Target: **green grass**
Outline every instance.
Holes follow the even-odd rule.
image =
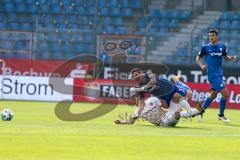
[[[94,160],[149,160],[153,159],[162,160],[204,160],[208,159],[213,160],[227,160],[231,159],[236,160],[240,159],[240,111],[236,110],[227,110],[226,114],[231,120],[231,124],[223,124],[217,118],[218,109],[208,109],[204,116],[204,121],[200,124],[195,118],[191,121],[182,121],[174,128],[161,128],[144,121],[139,121],[134,125],[117,125],[113,124],[113,120],[117,119],[118,115],[126,112],[130,113],[134,108],[120,104],[115,110],[102,117],[90,121],[82,122],[65,122],[58,119],[54,113],[55,103],[5,101],[1,101],[0,109],[9,108],[14,111],[14,119],[10,122],[0,122],[0,159],[3,160]],[[72,105],[72,112],[85,111],[98,105],[96,104],[85,104],[80,103]]]

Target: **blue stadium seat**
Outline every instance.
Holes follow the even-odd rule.
[[[160,10],[156,9],[154,9],[150,11],[150,17],[153,18],[158,18],[162,15],[161,14]]]
[[[155,27],[159,27],[160,25],[160,20],[158,18],[154,18],[153,20],[152,18],[152,26]]]
[[[84,7],[78,7],[78,9],[76,11],[77,14],[81,16],[85,16],[86,15],[86,11]],[[76,21],[76,19],[73,20]]]
[[[43,51],[47,51],[48,49],[48,43],[45,41],[39,41],[38,46],[37,44],[37,49]]]
[[[123,8],[122,12],[123,14],[122,15],[126,17],[132,17],[133,15],[132,10],[129,8]]]
[[[148,33],[150,35],[156,35],[154,34],[158,33],[158,28],[156,27],[151,27]]]
[[[48,4],[54,6],[58,6],[59,4],[59,0],[48,0]],[[32,0],[30,0],[30,1],[31,1]]]
[[[220,20],[222,21],[223,20],[227,20],[231,19],[232,16],[231,13],[227,12],[225,12],[221,15]]]
[[[235,39],[231,40],[230,39],[228,47],[233,48],[238,48],[238,41]]]
[[[49,14],[49,12],[50,10],[48,5],[47,4],[43,4],[40,8],[41,11],[40,12],[44,14]]]
[[[232,15],[231,20],[234,21],[240,21],[240,15],[237,13],[236,13]]]
[[[115,25],[119,25],[117,26],[123,25],[123,22],[121,17],[116,17],[114,18],[113,19],[113,24]]]
[[[56,28],[54,24],[52,23],[47,23],[43,25],[45,26],[43,27],[45,27],[49,29],[55,29]]]
[[[230,28],[229,23],[230,25],[229,21],[221,21],[220,25],[219,26],[220,29],[229,29]]]
[[[18,5],[19,4],[23,4],[25,0],[13,0],[13,4],[14,3]]]
[[[120,26],[119,28],[118,26],[115,33],[122,35],[127,34],[128,33],[125,27],[124,26]]]
[[[47,36],[47,40],[51,42],[56,42],[58,39],[57,35],[55,34],[57,33],[49,33]]]
[[[141,1],[142,0],[131,0],[131,4],[130,2],[131,7],[135,9],[139,9],[143,8]]]
[[[32,14],[38,14],[39,13],[39,9],[37,5],[33,5],[29,6],[29,12]]]
[[[77,20],[77,16],[73,15],[66,15],[65,17],[68,22],[71,23],[75,23],[79,20]]]
[[[10,13],[14,13],[15,9],[14,5],[12,4],[14,3],[8,3],[3,7],[5,7],[4,10],[5,12]]]
[[[170,19],[164,18],[165,19],[161,19],[159,26],[163,28],[168,28],[170,24]]]
[[[171,12],[167,10],[163,10],[162,12],[161,10],[161,14],[160,17],[163,18],[170,18],[171,14]]]
[[[74,8],[71,6],[64,6],[64,9],[63,10],[65,14],[74,14],[75,12]]]
[[[142,27],[138,28],[135,34],[140,35],[145,35],[145,28],[140,28]]]
[[[232,30],[240,30],[240,21],[233,21],[230,27]]]
[[[2,43],[2,47],[0,48],[4,49],[9,50],[13,48],[14,43],[10,41],[3,41]]]
[[[238,53],[238,49],[236,48],[229,48],[228,50],[228,54],[231,55],[237,55]]]
[[[20,26],[18,22],[11,22],[10,24],[9,22],[10,29],[13,30],[19,30],[19,26]]]
[[[104,31],[103,27],[101,26],[97,26],[96,32],[99,34],[103,33]]]
[[[163,33],[167,33],[168,32],[168,28],[166,27],[162,27],[161,29],[160,27],[160,32]]]
[[[116,7],[114,7],[113,9],[112,7],[111,14],[112,16],[119,17],[121,16],[121,12],[120,8]]]
[[[94,36],[91,34],[87,34],[86,36],[85,34],[84,41],[87,43],[93,43],[94,41]]]
[[[59,37],[58,35],[57,40],[60,40],[64,42],[65,41],[71,41],[72,37],[72,35],[68,33],[65,32],[68,32],[64,29],[62,29],[61,31],[60,29]]]
[[[122,0],[119,2],[119,6],[122,7],[127,7],[125,8],[130,7],[130,4],[128,0]]]
[[[113,8],[111,7],[117,7],[118,5],[118,1],[116,0],[110,0],[109,3],[109,7]]]
[[[106,25],[112,25],[113,23],[111,18],[109,17],[105,17],[103,20],[103,24]]]
[[[57,60],[61,60],[65,59],[65,57],[63,53],[57,51],[52,53],[55,53],[53,54],[53,58]]]
[[[4,29],[3,30],[7,28],[7,24],[4,22],[0,22],[0,29]]]
[[[180,15],[182,15],[179,17],[183,20],[190,20],[192,15],[190,11],[182,11]]]
[[[51,10],[50,8],[51,12],[51,13],[56,14],[61,14],[62,10],[60,6],[58,5],[51,5]]]
[[[105,27],[104,32],[104,33],[109,34],[114,34],[115,31],[113,26],[109,26],[109,25]]]
[[[19,4],[17,5],[16,6],[16,13],[21,13],[19,14],[24,13],[25,13],[27,8],[26,9],[26,5],[24,4]]]
[[[138,25],[140,27],[146,28],[148,24],[149,20],[149,18],[147,17],[142,17],[139,22]]]
[[[99,15],[102,16],[109,16],[109,9],[105,7],[101,8],[99,11]]]
[[[86,6],[95,6],[95,0],[87,0],[86,2]]]
[[[237,37],[240,33],[239,30],[231,30],[231,33],[230,33],[232,37],[236,38],[236,35]]]
[[[84,48],[82,44],[78,43],[73,45],[74,52],[80,53],[84,51]]]
[[[49,60],[50,58],[51,53],[44,51],[46,52],[42,52],[35,55],[38,56],[36,58],[38,59]]]
[[[209,28],[218,28],[219,26],[219,22],[218,21],[214,21],[210,23]]]
[[[174,9],[171,13],[170,17],[176,19],[180,19],[181,18],[180,15],[181,15],[179,11],[175,10]]]
[[[86,15],[90,16],[94,16],[96,14],[96,10],[95,6],[89,6],[87,9],[87,14]]]
[[[33,30],[33,26],[29,23],[23,23],[21,28],[25,31],[32,31]]]
[[[68,6],[72,4],[71,3],[71,2],[75,5],[78,6],[82,6],[83,8],[84,4],[84,0],[76,0],[72,1],[68,0],[63,0],[61,1],[65,1],[64,3],[69,3],[70,3],[70,4],[67,4]],[[67,2],[66,1],[69,1]]]
[[[107,1],[105,0],[98,0],[97,3],[98,7],[102,8],[103,7],[107,6]]]
[[[169,26],[174,29],[176,29],[180,28],[179,20],[177,19],[172,19]]]
[[[38,0],[40,4],[40,5],[45,4],[47,4],[48,0]]]

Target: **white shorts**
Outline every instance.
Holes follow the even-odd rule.
[[[140,113],[138,108],[135,110],[134,115],[140,118],[146,119],[148,121],[156,125],[167,126],[174,126],[176,125],[178,121],[175,117],[175,112],[177,112],[181,109],[178,108],[180,107],[174,104],[176,103],[170,103],[170,106],[168,112],[163,111],[160,107],[161,107],[161,101],[156,97],[151,97],[146,100],[145,101],[145,105],[142,111]]]

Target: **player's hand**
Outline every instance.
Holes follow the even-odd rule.
[[[121,121],[119,120],[115,120],[114,123],[117,124],[121,124]]]
[[[229,60],[231,61],[235,61],[236,60],[236,56],[229,56]]]
[[[130,90],[130,92],[135,93],[144,91],[142,89],[142,88],[131,87]]]
[[[202,70],[206,70],[207,69],[207,65],[202,65],[200,67]]]

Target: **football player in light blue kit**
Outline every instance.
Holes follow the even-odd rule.
[[[200,52],[198,56],[196,57],[196,61],[202,70],[206,70],[207,68],[208,80],[211,83],[210,96],[205,100],[203,104],[200,108],[202,109],[201,112],[204,113],[206,109],[210,106],[211,102],[217,97],[217,93],[221,93],[222,97],[220,101],[220,111],[218,115],[218,119],[226,123],[231,121],[226,117],[225,117],[224,113],[228,96],[228,92],[226,88],[222,79],[223,75],[222,62],[223,56],[226,61],[232,61],[236,60],[236,57],[227,55],[226,46],[218,42],[218,35],[219,31],[215,29],[213,29],[209,31],[209,37],[210,43],[202,47]],[[206,62],[206,66],[201,62],[201,58],[202,58],[205,57]]]

